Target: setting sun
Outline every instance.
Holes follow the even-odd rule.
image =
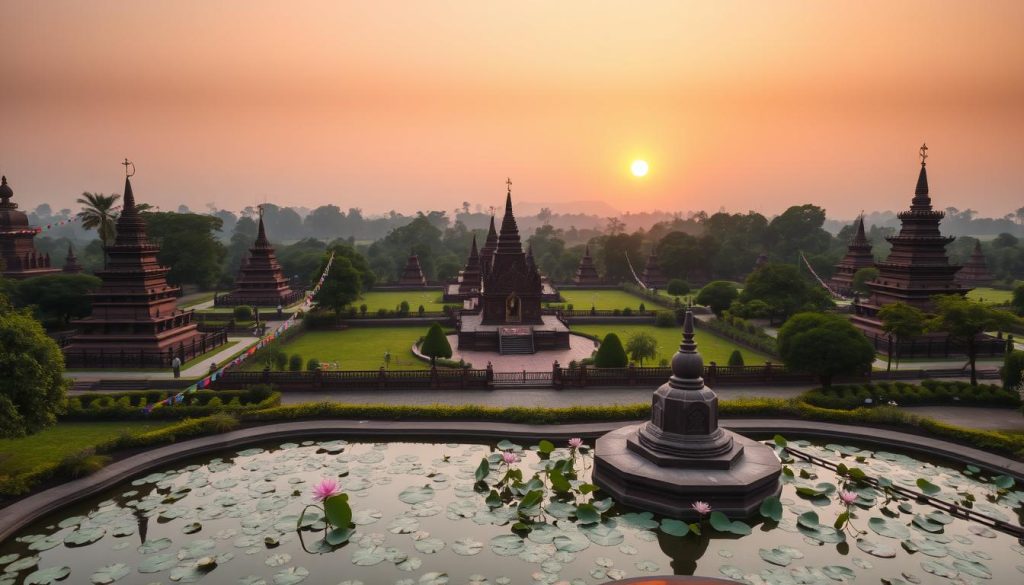
[[[630,169],[633,175],[637,177],[642,177],[648,174],[649,166],[647,162],[643,160],[636,160],[632,162]]]

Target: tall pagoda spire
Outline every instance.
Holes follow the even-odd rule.
[[[254,243],[254,248],[260,249],[271,248],[270,244],[266,234],[263,216],[263,207],[262,205],[258,207],[258,232],[257,237]]]
[[[980,240],[975,240],[973,252],[968,260],[956,274],[956,281],[964,286],[973,288],[991,286],[993,277],[988,268],[986,259],[982,249]]]
[[[476,291],[478,292],[482,286],[481,275],[480,257],[477,246],[476,235],[474,234],[472,240],[470,253],[464,268],[459,277],[459,294],[467,294]]]
[[[71,245],[69,242],[65,263],[62,269],[64,273],[73,274],[81,273],[83,269],[79,263]]]
[[[523,251],[520,237],[516,221],[513,213],[511,193],[511,183],[510,179],[506,181],[508,187],[504,214],[499,235],[496,253],[501,254],[521,254]]]
[[[216,299],[216,304],[229,306],[246,305],[275,307],[279,305],[283,307],[289,306],[301,299],[303,293],[291,289],[290,281],[285,277],[272,245],[267,237],[263,218],[263,207],[259,206],[258,233],[247,257],[243,261],[236,276],[233,290],[228,294]]]
[[[855,234],[849,244],[847,252],[841,260],[835,267],[835,272],[830,282],[831,287],[838,293],[842,295],[849,295],[853,293],[853,281],[857,271],[874,266],[874,258],[871,245],[866,236],[863,214],[857,219]]]
[[[929,195],[929,189],[926,168],[926,161],[928,148],[926,144],[922,144],[920,150],[921,166],[913,200],[911,210],[932,211],[931,201]]]

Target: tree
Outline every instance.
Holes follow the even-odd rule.
[[[121,195],[107,195],[85,192],[76,202],[82,204],[83,208],[77,215],[81,220],[82,227],[87,230],[95,229],[104,247],[108,246],[115,238],[115,223],[118,216],[113,210]]]
[[[435,322],[430,327],[420,347],[420,350],[422,354],[431,358],[431,366],[436,368],[436,360],[438,357],[447,359],[452,357],[452,349],[440,324]]]
[[[708,306],[716,315],[720,317],[723,311],[729,307],[739,296],[736,286],[732,283],[727,281],[713,281],[702,288],[695,300],[697,304]]]
[[[142,215],[146,222],[148,234],[152,240],[160,245],[159,261],[170,268],[167,278],[171,284],[195,284],[204,289],[212,288],[217,282],[221,274],[221,266],[226,254],[226,248],[214,235],[221,230],[222,220],[213,216],[187,213],[155,212],[147,212]]]
[[[824,388],[830,387],[834,376],[858,374],[869,370],[874,359],[874,349],[865,336],[843,317],[832,314],[807,312],[794,315],[780,328],[777,342],[779,353],[788,368],[817,375]]]
[[[927,322],[927,330],[947,333],[954,342],[960,344],[966,351],[971,371],[971,385],[977,385],[976,367],[977,349],[977,341],[984,332],[994,330],[1003,331],[1021,320],[1008,311],[996,309],[959,295],[943,295],[935,298],[935,316]]]
[[[639,332],[630,336],[625,347],[625,349],[632,360],[637,361],[642,368],[644,359],[653,359],[657,353],[657,341],[653,336],[645,332]]]
[[[1000,373],[1003,387],[1007,389],[1020,389],[1024,383],[1024,351],[1015,350],[1007,352],[1004,358],[1004,363]]]
[[[785,319],[798,312],[822,310],[832,305],[827,293],[824,289],[812,283],[802,275],[794,264],[768,263],[751,273],[746,280],[743,290],[739,297],[740,302],[748,303],[756,299],[764,302],[771,308],[770,320]]]
[[[56,415],[63,411],[67,384],[63,377],[64,371],[63,356],[55,341],[47,336],[40,324],[25,310],[14,309],[6,298],[0,297],[0,437],[17,437],[36,432],[56,422]]]
[[[683,232],[674,231],[667,234],[657,243],[656,248],[660,268],[665,276],[671,279],[689,279],[702,282],[709,279],[711,272],[711,262],[717,245],[710,237],[704,236],[699,238]]]
[[[337,316],[341,314],[345,307],[358,299],[362,289],[362,277],[360,273],[348,258],[335,256],[332,265],[316,298],[318,304],[325,306],[333,310]]]
[[[878,278],[879,273],[878,269],[874,267],[866,267],[860,269],[855,272],[851,285],[854,291],[861,294],[869,294],[871,290],[867,287],[867,283]]]
[[[824,209],[810,203],[798,206],[792,206],[771,221],[768,227],[768,236],[774,256],[782,258],[789,262],[797,262],[801,251],[810,254],[817,254],[826,251],[833,237],[821,227],[826,218]]]
[[[666,289],[669,295],[676,296],[680,296],[688,294],[690,291],[689,287],[686,282],[680,279],[673,279],[668,282]]]
[[[743,355],[739,349],[734,349],[730,355],[728,359],[728,366],[745,366]]]
[[[21,307],[35,306],[38,319],[45,321],[53,321],[61,325],[66,324],[73,318],[85,317],[91,313],[91,301],[88,295],[100,287],[102,281],[95,276],[83,274],[56,274],[29,278],[16,284],[16,295],[17,305]]]
[[[880,308],[878,316],[882,323],[883,330],[888,334],[889,338],[887,371],[891,370],[893,354],[893,342],[897,345],[896,357],[898,365],[901,352],[900,348],[903,342],[922,335],[926,325],[926,316],[920,309],[902,302],[895,302]]]
[[[619,368],[628,366],[628,358],[626,353],[618,336],[614,333],[608,333],[602,341],[596,353],[594,360],[594,366],[601,368]]]
[[[1024,316],[1024,284],[1018,286],[1014,289],[1011,304],[1014,310],[1020,315]]]

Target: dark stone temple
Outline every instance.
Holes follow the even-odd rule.
[[[464,269],[460,273],[458,279],[458,294],[463,295],[467,297],[479,293],[482,281],[480,257],[478,251],[476,237],[474,234],[472,241],[471,250]]]
[[[698,515],[691,507],[691,502],[702,501],[709,503],[711,508],[731,516],[751,516],[765,498],[780,493],[781,464],[772,449],[765,445],[719,427],[717,394],[705,385],[703,379],[704,365],[695,341],[693,314],[687,311],[684,323],[683,340],[671,363],[672,374],[668,382],[653,392],[651,421],[619,428],[596,440],[593,479],[594,483],[620,503],[672,517],[691,519]]]
[[[66,258],[62,271],[67,274],[78,274],[83,272],[83,268],[78,261],[77,256],[74,254],[73,247],[69,244]]]
[[[650,289],[664,289],[667,285],[667,280],[662,274],[655,249],[652,248],[640,278],[646,287]]]
[[[91,295],[92,311],[91,316],[71,322],[77,331],[64,351],[68,367],[100,368],[109,367],[169,367],[175,355],[184,362],[226,343],[226,334],[223,330],[210,333],[200,332],[193,318],[193,312],[178,309],[176,299],[181,295],[181,288],[167,283],[166,276],[170,269],[160,265],[156,257],[160,248],[149,241],[144,220],[137,210],[129,176],[125,184],[122,211],[117,221],[115,242],[105,249],[109,259],[105,268],[96,275],[102,279],[101,287]]]
[[[835,267],[835,272],[829,284],[835,292],[843,296],[852,296],[854,277],[857,271],[866,268],[873,267],[875,263],[871,245],[866,237],[863,216],[857,221],[855,234],[848,247],[846,254]]]
[[[253,245],[249,250],[248,257],[242,262],[234,284],[234,288],[231,292],[216,299],[215,305],[226,306],[249,305],[255,306],[274,307],[278,306],[287,307],[302,299],[302,292],[291,290],[289,280],[284,276],[273,247],[266,236],[262,206],[259,211],[258,233]]]
[[[582,286],[604,284],[597,271],[592,258],[590,254],[589,245],[587,245],[576,271],[573,279],[573,283]]]
[[[490,236],[480,257],[490,259],[481,265],[482,278],[479,296],[469,300],[470,311],[461,313],[458,329],[458,348],[466,350],[497,351],[501,353],[532,353],[540,349],[569,348],[569,329],[556,315],[543,313],[542,304],[545,294],[545,285],[531,254],[524,252],[513,209],[509,182],[504,215],[494,246],[490,247]]]
[[[879,271],[878,277],[866,284],[870,291],[868,298],[854,302],[851,322],[865,333],[878,350],[887,350],[889,342],[877,313],[883,306],[900,301],[928,312],[934,310],[933,297],[940,295],[965,295],[970,289],[955,280],[960,266],[950,264],[945,248],[956,238],[942,235],[939,228],[944,212],[933,210],[926,171],[927,145],[921,147],[921,167],[910,209],[898,215],[902,225],[899,234],[886,238],[893,245],[886,260],[875,264]],[[948,336],[941,332],[933,332],[909,342],[903,355],[934,355],[938,352],[948,354],[950,350]],[[1002,340],[979,339],[980,355],[992,352],[1001,353],[1005,346]]]
[[[10,201],[13,196],[13,189],[8,185],[6,175],[0,178],[0,260],[2,260],[1,273],[3,277],[15,279],[25,279],[37,276],[60,273],[60,269],[52,267],[49,255],[38,253],[34,247],[33,240],[38,231],[34,226],[29,225],[27,215],[17,209],[18,205]]]
[[[421,266],[417,255],[413,253],[408,257],[407,262],[397,283],[400,286],[426,286],[427,282],[423,274]]]
[[[994,279],[989,271],[986,259],[982,250],[980,241],[976,241],[972,254],[969,259],[956,274],[956,281],[962,286],[970,288],[985,287],[990,286]]]

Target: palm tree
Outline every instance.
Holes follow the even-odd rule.
[[[121,195],[107,195],[84,192],[82,198],[77,199],[77,202],[83,205],[83,209],[76,215],[81,219],[83,229],[96,229],[104,249],[115,237],[115,222],[118,216],[113,210]]]

